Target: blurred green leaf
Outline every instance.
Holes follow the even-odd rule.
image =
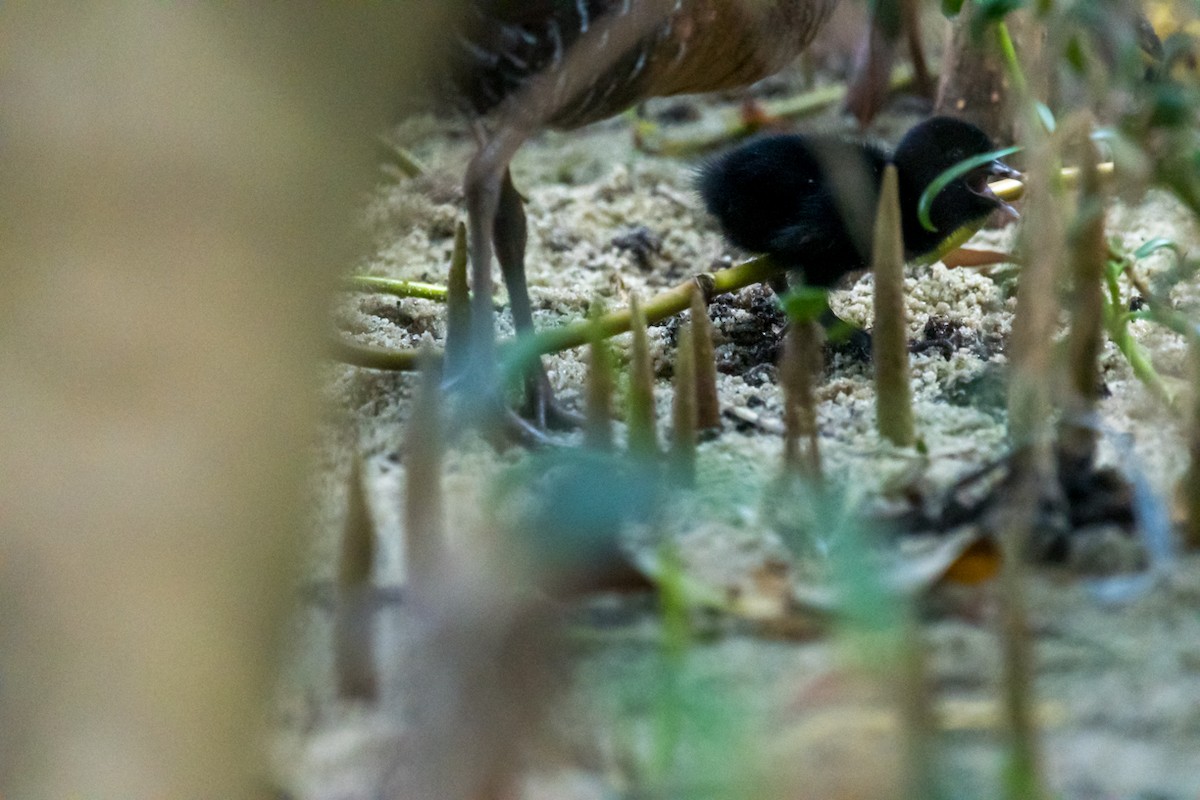
[[[1133,253],[1133,260],[1140,260],[1162,249],[1170,249],[1178,256],[1180,252],[1178,244],[1172,240],[1165,237],[1155,237],[1142,244]]]
[[[1070,36],[1064,50],[1064,57],[1066,62],[1076,73],[1081,74],[1085,73],[1088,64],[1088,60],[1083,43],[1078,35]]]
[[[1152,96],[1152,103],[1149,121],[1151,125],[1165,127],[1174,127],[1190,124],[1194,118],[1192,94],[1179,84],[1159,84],[1154,90]]]
[[[791,321],[798,322],[808,322],[818,320],[828,307],[828,291],[823,288],[802,285],[793,287],[780,298],[781,306]]]
[[[562,573],[582,569],[601,569],[621,557],[620,533],[627,525],[650,522],[659,506],[660,490],[657,472],[639,463],[612,454],[588,450],[564,450],[530,456],[500,476],[493,488],[490,506],[493,514],[501,519],[503,527],[514,535],[540,570]]]
[[[1010,13],[1025,6],[1024,0],[977,0],[976,5],[979,11],[979,19],[984,25],[1002,21]]]
[[[1046,131],[1053,134],[1056,129],[1057,122],[1052,110],[1044,103],[1040,101],[1034,101],[1034,110]]]

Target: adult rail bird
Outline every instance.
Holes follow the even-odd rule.
[[[514,187],[508,165],[524,141],[543,128],[573,128],[617,114],[636,103],[652,97],[719,90],[746,85],[778,71],[803,50],[829,16],[838,0],[465,0],[457,21],[454,48],[443,68],[444,95],[473,121],[479,148],[466,169],[464,188],[467,206],[473,295],[469,342],[451,331],[447,345],[447,371],[472,397],[495,398],[495,348],[490,288],[493,253],[498,262],[509,293],[515,328],[523,333],[534,329],[525,273],[526,221],[521,196]],[[558,416],[541,366],[526,379],[527,433]]]

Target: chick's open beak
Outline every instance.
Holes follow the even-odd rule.
[[[973,192],[992,201],[1005,213],[1014,219],[1019,219],[1020,215],[1013,206],[998,196],[989,185],[989,178],[1001,178],[1019,180],[1023,178],[1022,173],[998,159],[988,164],[985,172],[981,174],[977,184],[970,187]]]
[[[1023,174],[997,158],[989,164],[989,176],[1019,180],[1023,179]]]

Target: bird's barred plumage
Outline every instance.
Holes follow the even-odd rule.
[[[807,45],[834,7],[836,0],[674,0],[655,28],[620,55],[612,67],[595,76],[577,96],[567,98],[550,121],[555,127],[574,127],[611,116],[648,97],[723,89],[748,84],[779,70]],[[569,49],[587,33],[604,37],[606,25],[632,11],[640,0],[469,0],[456,26],[455,38],[444,73],[448,80],[444,93],[468,115],[485,115],[519,91],[532,76],[559,69]]]

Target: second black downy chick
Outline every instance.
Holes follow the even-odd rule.
[[[949,117],[933,117],[910,129],[891,156],[877,145],[826,135],[777,135],[754,140],[710,161],[701,171],[699,189],[708,210],[716,217],[729,241],[747,251],[771,254],[781,265],[802,273],[806,284],[829,288],[847,273],[865,268],[870,262],[875,215],[884,169],[889,161],[897,167],[906,258],[913,259],[935,253],[965,227],[978,228],[997,208],[1016,213],[987,186],[991,177],[1018,177],[1019,173],[999,160],[991,161],[949,184],[933,201],[929,217],[937,231],[925,230],[918,218],[918,203],[926,188],[947,169],[964,160],[996,149],[987,134],[972,124]]]

